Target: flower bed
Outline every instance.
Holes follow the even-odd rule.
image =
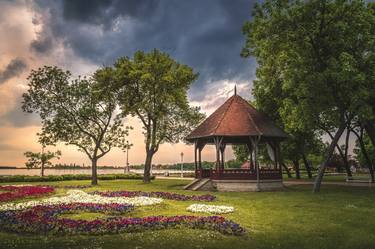
[[[93,212],[115,212],[122,213],[132,209],[132,205],[112,204],[87,204],[78,203],[69,205],[62,204],[58,205],[36,206],[29,209],[18,211],[4,211],[0,212],[0,228],[7,231],[38,234],[42,233],[61,234],[100,234],[130,232],[138,232],[147,230],[151,230],[172,228],[185,227],[197,229],[205,229],[218,231],[224,234],[237,235],[242,235],[246,232],[242,227],[237,224],[222,217],[216,216],[203,217],[189,216],[174,216],[170,217],[160,216],[155,216],[139,218],[119,217],[112,217],[104,219],[97,219],[89,221],[85,220],[76,220],[65,218],[58,218],[58,214],[80,210]]]
[[[26,185],[20,186],[13,186],[7,185],[9,186],[0,186],[0,190],[4,191],[8,191],[6,192],[0,193],[0,202],[10,201],[13,200],[31,196],[33,197],[45,195],[54,192],[54,188],[49,186],[31,186]]]
[[[216,198],[215,196],[207,194],[208,195],[187,195],[174,193],[166,192],[153,192],[133,191],[129,191],[99,192],[98,191],[93,193],[98,195],[110,197],[134,197],[139,196],[156,197],[166,199],[181,201],[206,201],[210,202],[215,200]]]
[[[145,197],[143,196],[130,198],[124,197],[105,197],[98,195],[94,195],[88,194],[81,190],[69,190],[67,196],[57,197],[53,197],[46,199],[41,200],[31,201],[20,203],[9,203],[0,205],[0,211],[11,210],[20,210],[41,205],[69,204],[74,203],[83,203],[106,204],[110,204],[114,203],[119,204],[130,204],[136,206],[142,206],[160,204],[163,200],[159,198]]]
[[[208,205],[203,204],[193,204],[188,207],[187,208],[188,211],[196,213],[205,213],[218,214],[229,213],[234,212],[234,208],[229,206]]]

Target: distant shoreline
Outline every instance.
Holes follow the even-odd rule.
[[[3,169],[17,169],[17,167],[15,166],[0,166],[0,170]]]
[[[91,169],[91,167],[47,167],[44,169],[62,170],[76,170]],[[20,169],[25,170],[30,169],[25,167],[7,166],[0,166],[0,170],[5,169],[3,170],[16,169]],[[98,169],[105,169],[103,170],[110,169],[112,170],[115,169],[123,170],[125,168],[117,167],[98,167]],[[33,168],[29,170],[40,169],[40,167],[38,168]]]

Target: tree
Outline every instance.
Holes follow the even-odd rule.
[[[174,60],[167,54],[155,49],[149,53],[139,51],[135,53],[133,58],[125,57],[118,59],[113,69],[107,69],[108,72],[112,72],[116,82],[111,87],[112,91],[117,92],[121,108],[126,113],[128,109],[132,116],[136,117],[142,122],[145,139],[145,147],[146,155],[144,173],[144,183],[150,182],[150,172],[153,156],[158,151],[160,144],[167,142],[170,143],[176,143],[182,140],[205,116],[199,112],[199,107],[190,107],[187,97],[187,92],[191,84],[196,80],[198,76],[190,67],[180,64]]]
[[[30,113],[34,112],[39,114],[42,121],[42,130],[39,135],[46,145],[53,145],[60,141],[68,145],[74,145],[88,156],[91,161],[92,171],[92,184],[97,185],[97,161],[105,155],[114,147],[123,147],[125,142],[125,138],[128,134],[129,127],[123,127],[121,115],[116,113],[116,100],[114,95],[107,91],[102,90],[99,83],[103,84],[100,77],[79,77],[72,80],[70,71],[64,71],[56,67],[46,66],[37,70],[33,70],[28,78],[28,85],[29,89],[23,95],[23,110]]]
[[[369,70],[370,65],[374,65],[374,31],[375,17],[371,8],[365,3],[361,1],[339,1],[321,0],[304,2],[296,1],[267,0],[261,5],[256,6],[253,15],[253,19],[245,24],[244,29],[247,40],[241,55],[246,57],[255,56],[259,66],[257,70],[258,81],[263,83],[258,87],[265,88],[276,84],[279,91],[272,95],[281,99],[279,111],[281,119],[289,131],[320,131],[329,130],[332,134],[332,140],[327,148],[314,185],[314,192],[318,192],[325,170],[341,136],[354,117],[359,116],[364,117],[371,114],[370,95],[366,93],[370,90],[373,77],[373,70]]]
[[[51,152],[50,151],[44,152],[44,150],[41,152],[37,153],[29,151],[25,152],[24,154],[28,160],[25,164],[28,169],[41,167],[41,175],[43,178],[44,174],[44,170],[46,166],[50,166],[53,164],[49,161],[55,158],[60,159],[61,153],[61,151]]]
[[[374,146],[371,141],[370,136],[366,133],[365,132],[363,127],[359,127],[359,132],[356,128],[352,130],[354,134],[355,134],[357,138],[354,150],[353,150],[360,165],[368,168],[370,173],[371,179],[372,183],[373,182],[375,181],[374,169],[375,155],[375,151]]]

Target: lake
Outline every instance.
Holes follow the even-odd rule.
[[[27,175],[31,176],[40,175],[40,169],[32,169],[19,168],[15,169],[0,169],[0,175]],[[55,175],[76,174],[91,174],[91,169],[45,169],[45,175]],[[118,168],[120,169],[98,169],[98,174],[117,174],[124,173],[124,169]],[[157,174],[164,174],[165,172],[174,173],[179,173],[182,171],[178,170],[152,170],[152,173]],[[143,170],[137,170],[131,169],[130,172],[133,173],[143,174]],[[195,171],[188,170],[184,170],[184,173],[192,173]]]

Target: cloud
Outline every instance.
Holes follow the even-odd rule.
[[[15,151],[19,149],[17,146],[9,145],[11,144],[0,143],[0,151]]]
[[[198,82],[192,86],[190,97],[195,101],[203,101],[209,92],[205,91],[210,84],[220,88],[220,82],[224,80],[234,81],[247,81],[249,85],[255,77],[255,60],[240,58],[240,52],[245,40],[241,30],[243,23],[250,18],[250,14],[255,1],[239,0],[235,1],[215,0],[201,1],[197,0],[187,1],[160,1],[146,0],[142,1],[132,0],[89,1],[81,0],[73,1],[63,0],[55,2],[39,0],[37,10],[44,15],[43,28],[39,36],[31,45],[38,52],[47,52],[54,40],[58,39],[63,42],[65,46],[71,48],[77,56],[85,59],[97,65],[110,65],[120,56],[132,56],[135,51],[140,50],[149,51],[154,48],[158,48],[168,53],[178,61],[193,67],[200,75]]]
[[[16,77],[20,75],[25,69],[26,71],[27,66],[26,62],[22,59],[20,58],[16,58],[12,60],[11,60],[4,70],[0,71],[0,84],[1,84],[14,77]]]

